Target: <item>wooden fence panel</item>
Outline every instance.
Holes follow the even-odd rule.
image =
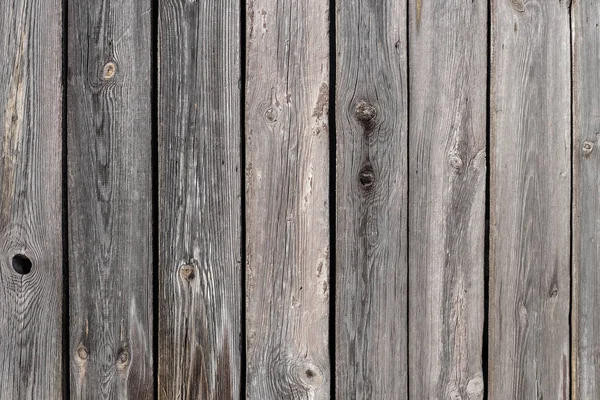
[[[63,393],[62,340],[63,273],[61,224],[62,202],[61,180],[62,170],[62,113],[63,102],[61,78],[62,46],[62,14],[60,1],[33,2],[22,0],[11,1],[0,0],[0,117],[0,370],[0,397],[8,399],[59,399]]]
[[[573,71],[573,215],[573,271],[572,334],[573,399],[600,399],[600,365],[599,361],[600,343],[600,316],[597,311],[600,301],[600,252],[598,236],[600,229],[600,199],[598,195],[600,188],[600,161],[597,148],[600,143],[600,91],[600,61],[598,57],[600,50],[600,32],[597,27],[600,22],[600,7],[598,3],[587,1],[575,1],[571,13],[572,17]]]
[[[240,5],[238,0],[189,2],[185,0],[160,1],[158,35],[159,53],[158,116],[159,155],[159,275],[160,279],[159,292],[159,399],[240,399],[242,294],[241,235],[240,104]]]
[[[336,68],[336,130],[337,141],[336,204],[336,397],[341,399],[406,398],[408,378],[407,329],[407,59],[406,2],[386,0],[379,2],[338,2],[336,16],[337,55]]]
[[[485,1],[433,2],[411,0],[409,10],[410,65],[409,164],[409,343],[410,399],[451,398],[482,399],[484,390],[482,367],[484,308],[484,249],[485,227],[487,38],[487,5]]]
[[[124,0],[117,2],[90,0],[70,3],[69,7],[68,78],[68,139],[69,233],[71,368],[71,397],[76,398],[128,398],[151,399],[153,395],[152,275],[151,188],[151,0]]]
[[[493,0],[492,5],[491,125],[490,285],[489,399],[567,399],[569,394],[570,213],[571,165],[571,113],[569,1],[503,1]]]
[[[328,110],[329,88],[328,0],[297,0],[282,2],[275,0],[250,0],[247,9],[246,137],[246,214],[247,260],[246,265],[247,303],[247,398],[274,399],[310,396],[314,399],[329,398],[330,379],[328,338],[329,294],[329,145]]]

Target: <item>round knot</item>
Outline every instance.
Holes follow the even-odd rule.
[[[274,107],[269,107],[265,112],[264,116],[265,116],[266,121],[270,123],[273,123],[277,121],[277,112]]]
[[[120,351],[117,358],[118,364],[122,367],[126,365],[129,361],[129,352],[125,349],[124,349]]]
[[[77,352],[76,352],[79,359],[83,360],[87,360],[89,355],[87,348],[83,345],[80,345],[77,350]]]
[[[180,274],[182,278],[190,280],[194,278],[195,272],[194,266],[189,264],[185,264],[181,266],[180,270]]]
[[[589,156],[592,152],[594,147],[594,143],[589,141],[584,141],[582,145],[582,152],[585,157]]]
[[[359,173],[359,181],[360,183],[363,188],[368,189],[374,185],[376,179],[375,172],[371,164],[365,164],[361,169]]]
[[[362,100],[356,104],[355,110],[356,116],[358,120],[366,122],[371,120],[376,117],[377,113],[376,109],[372,105]]]
[[[463,162],[461,158],[458,155],[454,154],[449,157],[449,163],[454,170],[458,172],[459,171],[461,170],[463,166]]]
[[[105,80],[109,80],[113,78],[115,76],[116,72],[116,64],[113,62],[109,62],[104,65],[103,72],[103,77]]]
[[[306,362],[297,366],[296,369],[297,374],[300,381],[305,387],[313,389],[319,388],[324,383],[324,378],[322,370],[316,365],[310,362]]]

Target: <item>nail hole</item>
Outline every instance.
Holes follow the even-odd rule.
[[[26,256],[22,254],[17,254],[13,257],[12,261],[12,265],[14,270],[18,273],[22,275],[26,275],[27,274],[31,271],[32,267],[32,263],[30,259]]]

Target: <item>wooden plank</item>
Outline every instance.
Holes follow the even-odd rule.
[[[337,129],[336,216],[336,397],[342,399],[407,399],[408,370],[407,290],[407,61],[406,2],[386,0],[378,2],[338,2],[336,9],[336,125]]]
[[[489,399],[568,399],[569,395],[570,210],[571,175],[570,171],[571,127],[570,42],[568,1],[522,0],[504,1],[493,0],[492,5],[491,124],[490,286],[489,379]]]
[[[600,4],[587,1],[577,1],[572,4],[571,17],[572,40],[573,128],[573,248],[572,280],[573,284],[572,317],[572,359],[573,399],[591,399],[600,398],[600,363],[598,363],[600,351],[600,317],[596,309],[600,303],[600,242],[597,235],[600,230],[600,201],[598,194],[600,187],[600,160],[597,149],[600,137],[600,96],[597,90],[600,84],[600,61],[598,57],[600,50],[600,33],[597,28],[600,23]]]
[[[62,9],[60,1],[33,2],[22,0],[0,0],[0,48],[2,56],[0,60],[0,291],[0,392],[3,399],[40,399],[61,398],[63,387],[62,348],[62,299],[63,275],[61,226],[62,222],[62,88]]]
[[[410,70],[409,189],[409,376],[410,398],[420,399],[449,398],[482,399],[484,390],[482,367],[484,304],[484,248],[485,226],[487,37],[487,5],[485,1],[433,2],[411,0],[409,10]]]
[[[70,296],[71,396],[75,398],[134,398],[149,399],[153,397],[152,314],[151,154],[151,15],[150,0],[125,0],[118,2],[91,0],[69,4],[68,83],[68,176]]]
[[[160,280],[159,313],[159,399],[240,399],[242,282],[241,250],[240,91],[240,5],[238,0],[194,2],[177,0],[159,2],[159,97],[158,104],[159,126],[159,276]]]
[[[249,0],[247,8],[246,159],[246,207],[247,369],[247,398],[265,399],[302,398],[324,399],[329,397],[330,379],[328,345],[329,271],[329,153],[328,105],[329,91],[328,0],[314,0],[281,2],[277,0]]]

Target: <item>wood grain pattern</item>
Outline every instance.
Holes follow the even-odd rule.
[[[570,119],[571,113],[569,1],[494,1],[492,5],[491,125],[490,285],[489,399],[568,399],[570,390],[569,369],[570,239],[571,139]]]
[[[151,150],[151,54],[150,50],[151,28],[150,0],[91,0],[69,4],[68,81],[68,169],[69,205],[70,325],[71,394],[72,398],[90,398],[97,399],[130,398],[151,399],[153,395],[152,319]]]
[[[600,60],[598,56],[600,49],[600,4],[594,1],[585,0],[574,2],[571,10],[573,86],[573,271],[572,331],[572,355],[573,399],[594,399],[600,397],[600,364],[598,360],[600,349],[600,318],[597,309],[600,299],[600,242],[597,235],[600,230],[600,201],[598,194],[600,187],[600,160],[597,149],[600,137],[600,94],[597,89],[600,85]]]
[[[240,399],[242,285],[241,245],[240,96],[240,5],[238,0],[191,2],[184,0],[160,1],[159,16],[159,98],[158,102],[159,168],[159,279],[159,399]]]
[[[0,323],[0,397],[8,399],[53,399],[61,397],[63,388],[62,347],[62,279],[63,275],[61,229],[62,195],[61,184],[62,144],[62,97],[61,72],[62,50],[62,17],[60,1],[37,2],[25,0],[0,0],[0,48],[2,56],[0,60]],[[32,271],[25,275],[18,274],[12,266],[12,258],[18,254],[26,256],[32,263]]]
[[[484,249],[485,227],[487,30],[487,4],[483,1],[424,2],[411,0],[409,9],[410,69],[409,192],[409,376],[410,399],[438,399],[447,398],[482,399],[484,391],[482,368],[484,305]]]
[[[250,0],[247,5],[246,161],[247,313],[247,399],[329,398],[330,384],[328,341],[329,274],[329,147],[328,110],[329,89],[328,0],[297,0],[282,2],[275,0]]]
[[[386,0],[382,1],[337,2],[336,18],[337,51],[336,92],[337,165],[336,180],[336,353],[336,399],[407,399],[408,370],[407,291],[407,59],[406,2]]]

